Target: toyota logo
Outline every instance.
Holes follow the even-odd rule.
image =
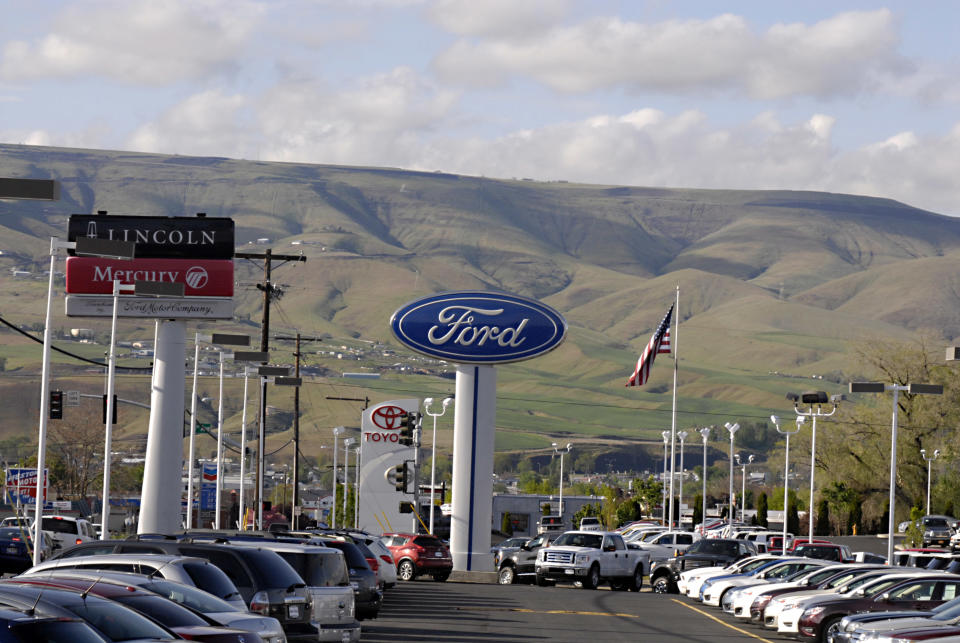
[[[372,413],[371,418],[372,422],[379,428],[385,430],[396,430],[400,428],[402,417],[407,413],[404,409],[398,406],[387,405],[376,408]]]
[[[203,267],[195,266],[188,269],[185,277],[185,281],[188,286],[193,289],[201,289],[208,283],[208,273]]]

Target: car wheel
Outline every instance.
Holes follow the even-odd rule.
[[[439,582],[444,582],[450,577],[450,572],[445,572],[441,573],[435,574],[433,576],[434,581]]]
[[[498,583],[505,585],[513,584],[516,580],[515,571],[512,565],[505,565],[500,570],[498,576]]]
[[[408,560],[403,560],[398,565],[397,571],[399,579],[406,581],[410,581],[414,579],[415,575],[415,568],[412,562]]]
[[[840,630],[840,622],[843,616],[836,616],[827,620],[822,624],[819,640],[820,643],[826,643],[833,640],[834,635],[838,634]]]
[[[652,592],[660,594],[665,594],[670,593],[670,583],[667,577],[662,575],[655,578],[652,582]]]
[[[643,572],[643,565],[638,565],[635,570],[630,582],[628,589],[631,591],[638,592],[640,591],[642,586]]]
[[[590,568],[587,575],[582,582],[583,589],[596,589],[600,582],[600,573],[599,566],[595,563]]]

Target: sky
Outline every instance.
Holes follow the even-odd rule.
[[[681,188],[818,190],[884,197],[943,214],[960,215],[960,2],[924,0],[869,2],[807,0],[803,2],[683,0],[0,0],[0,142],[287,162],[395,167],[502,178]]]

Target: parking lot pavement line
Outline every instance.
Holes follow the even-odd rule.
[[[462,606],[455,609],[459,611],[497,611],[512,612],[534,614],[559,615],[598,616],[604,617],[611,616],[634,619],[641,618],[638,615],[625,613],[567,610],[537,610],[526,608],[500,607],[491,607],[487,606],[477,607]]]
[[[724,621],[719,619],[711,614],[692,606],[678,599],[670,599],[674,602],[700,614],[730,629],[742,634],[766,643],[775,643],[753,633],[731,625]]]

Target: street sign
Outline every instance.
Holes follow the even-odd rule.
[[[76,407],[80,405],[80,392],[76,390],[66,390],[65,406]]]
[[[73,214],[69,217],[68,232],[68,241],[75,241],[80,237],[136,242],[136,259],[151,258],[216,259],[233,259],[235,230],[233,219],[228,218],[144,216]]]
[[[234,266],[231,260],[150,259],[119,260],[85,257],[68,257],[66,261],[66,292],[72,294],[112,294],[114,279],[123,284],[133,284],[138,281],[184,284],[184,296],[231,297],[234,293]]]
[[[166,298],[119,296],[117,317],[132,318],[188,319],[232,319],[234,307],[233,298],[214,298],[198,297]],[[66,316],[71,317],[111,317],[113,313],[113,296],[67,294],[66,299]]]

